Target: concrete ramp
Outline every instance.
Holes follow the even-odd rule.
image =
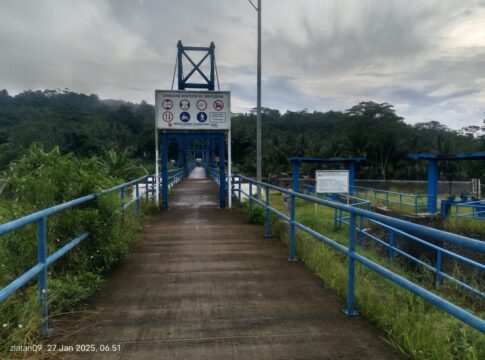
[[[205,179],[207,178],[206,173],[204,168],[202,167],[196,166],[189,175],[188,179]]]
[[[189,177],[185,179],[174,188],[174,194],[169,197],[169,206],[171,209],[182,208],[219,207],[219,188],[211,179],[207,178],[203,167],[196,167],[191,173]]]
[[[148,224],[139,244],[130,254],[126,262],[112,274],[94,304],[91,314],[82,321],[73,321],[69,326],[79,330],[72,335],[62,340],[62,344],[119,344],[121,351],[109,353],[69,354],[62,358],[117,359],[225,359],[383,359],[399,359],[404,357],[383,340],[384,335],[362,317],[347,318],[342,312],[346,303],[326,287],[300,263],[289,263],[287,259],[288,251],[277,239],[264,239],[262,227],[248,224],[241,213],[201,204],[218,202],[217,186],[204,180],[188,179],[176,186],[170,209],[153,217]]]

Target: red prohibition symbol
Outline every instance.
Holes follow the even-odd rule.
[[[168,111],[165,111],[162,115],[162,119],[166,122],[171,122],[173,120],[173,116],[172,112]]]
[[[215,100],[217,101],[214,101],[213,106],[215,110],[220,111],[224,109],[224,105],[223,101],[219,100]]]
[[[162,106],[164,110],[171,110],[173,106],[173,104],[172,100],[168,99],[164,99],[162,102]]]
[[[182,99],[179,104],[180,108],[183,110],[188,110],[190,108],[190,104],[189,100],[185,99]]]
[[[201,111],[205,110],[207,107],[207,103],[206,101],[201,99],[202,100],[198,100],[196,104],[197,109]]]

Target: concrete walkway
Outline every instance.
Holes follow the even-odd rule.
[[[99,344],[120,345],[120,352],[72,354],[61,358],[118,359],[324,359],[399,359],[403,357],[383,340],[383,334],[361,317],[348,318],[341,311],[345,305],[343,301],[326,288],[316,277],[301,264],[287,262],[287,249],[276,239],[264,239],[262,227],[246,224],[243,216],[237,212],[218,209],[218,187],[207,179],[186,179],[175,187],[175,194],[171,200],[171,209],[153,217],[146,228],[140,245],[131,252],[126,262],[113,273],[94,305],[94,310],[82,324],[79,332],[65,340],[62,344]],[[204,201],[196,202],[201,195]]]

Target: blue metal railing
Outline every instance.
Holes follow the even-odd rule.
[[[214,167],[210,167],[212,168],[209,168],[209,175],[212,180],[218,185],[220,186],[220,172],[219,168]],[[227,173],[226,175],[226,184],[227,182]]]
[[[154,193],[156,188],[154,175],[147,175],[137,179],[127,182],[98,193],[92,194],[57,205],[0,225],[0,237],[25,226],[33,223],[37,223],[37,238],[38,260],[37,264],[14,280],[9,284],[0,290],[0,302],[5,300],[32,279],[38,275],[38,289],[41,312],[43,320],[42,329],[45,333],[49,333],[48,318],[47,284],[48,276],[47,268],[68,252],[77,246],[92,234],[90,231],[85,231],[51,254],[47,255],[47,218],[50,216],[101,197],[107,194],[119,191],[120,199],[120,207],[123,211],[136,202],[136,214],[140,216],[140,201],[144,194],[148,200],[150,192]],[[171,187],[180,181],[183,175],[183,169],[179,169],[169,172],[169,182]],[[134,198],[126,203],[126,195],[134,186]],[[145,184],[145,192],[143,195],[140,190],[140,184]],[[156,197],[152,194],[152,198]]]
[[[461,203],[457,203],[455,206],[455,218],[465,218],[479,220],[485,220],[485,200],[480,200],[478,201],[467,202]]]
[[[263,207],[266,213],[265,236],[270,236],[270,213],[274,214],[290,224],[290,250],[289,261],[296,261],[296,229],[299,229],[346,255],[348,259],[347,290],[347,305],[345,311],[348,315],[355,314],[354,300],[355,276],[355,265],[356,261],[405,289],[421,297],[430,303],[478,330],[485,333],[485,321],[472,313],[446,300],[412,281],[407,279],[371,260],[364,255],[359,253],[355,236],[360,233],[384,246],[388,251],[388,257],[391,262],[394,254],[398,254],[423,266],[434,273],[436,286],[443,279],[447,279],[468,290],[483,300],[485,294],[472,286],[461,281],[444,272],[442,268],[442,259],[443,255],[451,257],[455,260],[461,261],[481,272],[485,271],[485,265],[419,238],[419,236],[459,246],[481,254],[485,252],[485,242],[446,232],[383,215],[366,210],[288,190],[239,175],[235,175],[233,182],[236,186],[232,190],[240,201],[242,193],[248,197],[250,210],[253,202]],[[332,239],[298,222],[296,218],[296,198],[335,209],[341,210],[349,214],[348,229],[349,233],[347,247]],[[410,255],[399,248],[396,243],[396,236],[400,236],[419,243],[436,251],[436,266],[432,266]],[[278,210],[270,205],[270,190],[278,192],[289,197],[290,202],[289,215]],[[360,230],[356,223],[359,217],[364,219],[385,230],[389,236],[387,242],[366,230]],[[259,185],[265,189],[266,197],[264,203],[253,196],[252,187]],[[244,192],[241,185],[244,181],[250,185],[248,193]]]
[[[379,202],[385,203],[387,208],[394,204],[399,206],[399,208],[409,208],[416,215],[419,213],[427,211],[427,203],[428,195],[422,194],[413,194],[382,190],[358,186],[350,186],[352,193],[356,196],[361,197]],[[425,202],[419,201],[425,198]]]
[[[176,185],[176,184],[182,180],[185,175],[185,171],[184,168],[176,168],[178,169],[168,170],[168,187],[169,189]],[[145,184],[145,194],[147,198],[151,197],[155,197],[156,189],[156,178],[155,174],[147,177]],[[161,193],[162,185],[162,176],[163,175],[159,174],[159,193]]]

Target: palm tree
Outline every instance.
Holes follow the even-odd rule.
[[[110,175],[116,178],[127,180],[138,176],[142,173],[147,173],[146,170],[133,159],[130,156],[127,150],[120,151],[113,149],[105,150],[103,158],[99,159],[100,165],[104,167],[108,173]]]

